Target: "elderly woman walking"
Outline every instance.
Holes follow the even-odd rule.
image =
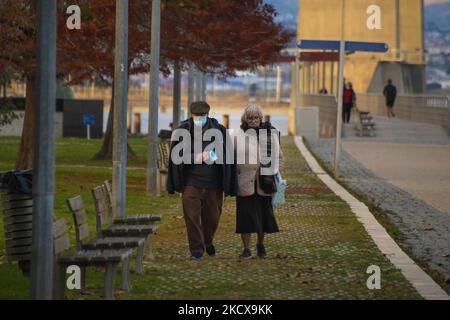
[[[265,235],[279,231],[272,204],[272,198],[276,191],[275,176],[283,165],[283,157],[279,142],[279,135],[277,130],[268,122],[263,123],[263,116],[261,107],[254,105],[246,107],[241,119],[241,129],[237,135],[238,139],[235,144],[238,180],[238,194],[236,198],[237,215],[236,222],[236,233],[241,234],[244,249],[239,258],[244,260],[252,258],[251,243],[251,234],[257,234],[257,257],[266,258],[266,251],[264,243]],[[251,143],[242,143],[247,140]]]

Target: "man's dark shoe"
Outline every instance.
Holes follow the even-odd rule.
[[[239,257],[241,260],[246,260],[251,259],[252,255],[250,249],[246,248],[245,248],[242,253]]]
[[[210,246],[206,246],[206,251],[208,255],[208,256],[213,257],[216,255],[216,251],[214,245],[208,245]]]
[[[203,256],[203,254],[199,252],[192,252],[190,258],[189,256],[189,260],[197,261],[202,260]]]
[[[265,247],[263,244],[257,244],[257,254],[259,258],[265,258],[267,255]]]

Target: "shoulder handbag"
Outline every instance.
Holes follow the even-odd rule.
[[[267,194],[272,194],[276,192],[277,191],[277,187],[274,175],[262,175],[260,171],[259,176],[260,188]]]

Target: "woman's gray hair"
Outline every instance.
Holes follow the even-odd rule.
[[[247,118],[248,114],[251,113],[257,113],[261,121],[263,121],[263,113],[261,107],[258,105],[250,104],[252,105],[247,105],[245,108],[241,118],[241,124],[245,124],[248,123]]]

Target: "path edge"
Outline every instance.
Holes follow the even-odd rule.
[[[449,295],[424,271],[404,252],[376,219],[365,204],[357,199],[331,177],[324,170],[306,147],[301,136],[296,136],[294,139],[297,147],[311,169],[327,187],[348,204],[369,235],[375,243],[383,255],[385,255],[392,264],[401,271],[403,275],[412,285],[423,298],[427,300],[450,300]]]

